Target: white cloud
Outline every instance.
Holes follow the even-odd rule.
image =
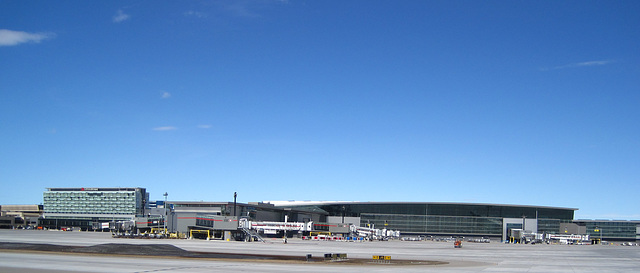
[[[166,92],[163,92],[161,97],[162,99],[166,99],[171,97],[171,94],[170,93],[165,91]]]
[[[614,63],[614,61],[608,60],[601,60],[599,61],[591,61],[575,63],[558,66],[551,68],[544,68],[540,70],[544,70],[542,71],[554,70],[570,68],[584,67],[593,66],[599,66]]]
[[[52,38],[56,35],[52,33],[31,33],[20,31],[16,31],[5,29],[0,29],[0,46],[12,46],[20,44],[29,42],[38,43],[43,40],[50,38]]]
[[[253,10],[257,9],[265,3],[254,1],[236,1],[234,2],[221,2],[224,8],[232,14],[233,16],[249,18],[260,17],[260,15]]]
[[[158,127],[152,129],[155,131],[168,131],[177,130],[177,128],[172,126],[164,126],[162,127]]]
[[[208,129],[212,127],[213,126],[209,125],[205,124],[206,125],[199,125],[196,127],[203,129]]]
[[[199,18],[203,18],[208,16],[204,13],[196,11],[190,10],[191,11],[184,12],[183,15],[186,16],[191,16]]]
[[[125,14],[121,9],[117,11],[116,15],[113,16],[113,22],[115,23],[119,23],[127,20],[131,17],[129,16],[131,15]]]
[[[574,65],[578,67],[585,66],[590,66],[605,65],[613,62],[611,61],[606,60],[604,61],[591,61],[585,62],[577,63]]]

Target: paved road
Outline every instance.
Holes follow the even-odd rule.
[[[324,272],[357,271],[380,272],[637,272],[640,268],[640,247],[616,246],[519,245],[465,243],[461,249],[454,249],[452,243],[434,242],[404,242],[400,241],[355,243],[303,241],[294,239],[285,244],[276,239],[267,243],[252,242],[254,243],[197,240],[164,240],[114,239],[107,233],[44,231],[18,230],[0,230],[0,242],[49,243],[53,244],[85,246],[108,243],[147,244],[172,244],[185,250],[198,251],[253,254],[304,255],[321,256],[325,253],[347,253],[350,258],[369,258],[373,255],[388,255],[395,259],[428,260],[444,261],[450,264],[442,266],[430,266],[416,265],[404,266],[382,265],[360,266],[305,264],[259,263],[240,261],[204,260],[146,257],[134,257],[14,252],[0,251],[0,272],[38,273],[43,272],[71,272],[189,272],[193,273],[206,272]]]

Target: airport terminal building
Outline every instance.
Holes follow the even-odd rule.
[[[11,228],[30,228],[38,225],[38,220],[42,214],[43,209],[43,205],[0,205],[0,228],[10,229]]]
[[[54,229],[70,227],[86,230],[109,230],[117,227],[115,223],[129,223],[139,229],[166,228],[168,232],[188,232],[192,230],[211,230],[219,233],[228,229],[231,225],[220,228],[223,222],[235,223],[236,227],[241,220],[281,222],[313,223],[315,228],[330,227],[349,224],[361,227],[396,230],[405,235],[484,237],[506,240],[512,230],[517,229],[532,233],[561,234],[585,234],[605,240],[635,241],[640,239],[640,221],[584,220],[574,220],[575,208],[540,206],[472,203],[414,202],[378,202],[276,201],[254,202],[246,203],[216,202],[150,201],[145,188],[49,188],[43,194],[42,216],[39,220],[39,226]]]
[[[574,220],[574,213],[578,208],[518,205],[430,202],[348,202],[278,201],[270,202],[278,207],[325,213],[330,222],[351,222],[360,226],[372,226],[398,230],[407,235],[459,236],[476,237],[489,237],[503,240],[507,239],[512,229],[521,229],[531,233],[552,234],[582,234],[598,240],[623,241],[640,241],[640,220]]]
[[[421,235],[497,237],[506,238],[510,229],[521,229],[537,233],[559,233],[561,223],[572,222],[575,208],[490,204],[455,203],[413,202],[303,202],[287,201],[285,202],[271,202],[279,207],[318,212],[325,212],[331,218],[355,220],[357,225],[366,225],[396,230],[400,230],[402,234]]]

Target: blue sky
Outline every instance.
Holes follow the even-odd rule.
[[[640,53],[640,1],[245,1],[0,1],[0,183],[0,204],[42,203],[42,192],[48,187],[146,187],[155,201],[168,191],[170,200],[195,201],[231,201],[236,191],[240,202],[271,200],[319,200],[465,202],[577,207],[576,219],[640,219]]]

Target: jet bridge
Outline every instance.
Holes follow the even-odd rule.
[[[238,227],[244,231],[247,234],[254,236],[258,233],[269,235],[270,234],[274,235],[284,231],[285,232],[294,232],[303,233],[307,232],[324,231],[322,230],[318,230],[314,227],[319,226],[325,227],[329,225],[310,222],[284,222],[262,221],[251,221],[247,219],[240,219]],[[354,225],[349,225],[347,229],[338,229],[344,231],[354,237],[362,237],[377,240],[381,239],[398,238],[400,237],[400,232],[392,230],[361,227]]]
[[[282,231],[312,231],[312,222],[303,223],[295,222],[280,222],[262,221],[258,222],[254,221],[244,221],[247,223],[242,227],[262,231],[268,233]]]

